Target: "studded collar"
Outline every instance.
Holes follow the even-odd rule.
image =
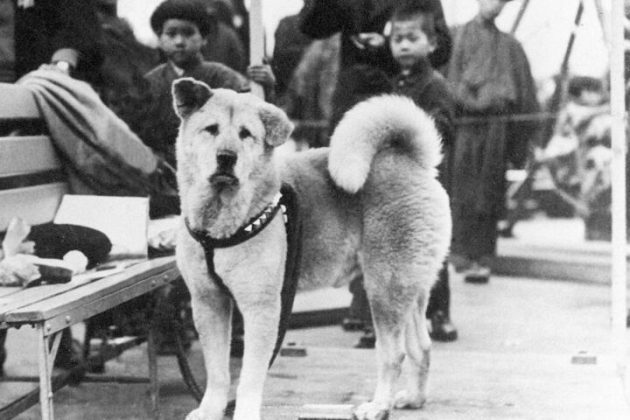
[[[196,230],[191,228],[187,219],[185,219],[185,223],[188,230],[192,237],[202,244],[203,248],[225,248],[234,246],[244,242],[260,233],[274,218],[278,211],[282,209],[284,214],[286,214],[286,208],[281,202],[282,194],[279,192],[268,206],[257,215],[252,218],[231,236],[227,238],[215,238],[209,235],[206,231]]]

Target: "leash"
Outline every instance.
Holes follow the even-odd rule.
[[[297,282],[299,274],[299,264],[301,253],[301,245],[299,239],[301,228],[298,212],[297,194],[293,188],[287,184],[282,184],[280,191],[265,209],[251,219],[231,237],[218,239],[210,236],[207,232],[192,229],[185,218],[185,224],[191,236],[203,246],[208,272],[220,289],[236,303],[233,295],[221,277],[216,273],[214,261],[214,249],[231,247],[240,244],[257,235],[271,222],[281,209],[283,214],[287,236],[287,254],[285,264],[285,272],[281,294],[281,308],[278,335],[269,366],[272,365],[279,351],[288,327],[288,323],[292,310],[297,287]]]

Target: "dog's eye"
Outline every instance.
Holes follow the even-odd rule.
[[[239,132],[239,137],[242,139],[244,139],[252,136],[251,132],[245,128],[241,128]]]
[[[219,133],[219,128],[218,124],[214,124],[207,126],[204,130],[208,132],[210,134],[214,136],[218,135]]]

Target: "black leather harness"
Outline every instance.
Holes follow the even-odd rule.
[[[272,364],[280,348],[287,329],[297,288],[297,282],[299,275],[299,265],[301,253],[300,238],[301,226],[298,213],[297,194],[288,184],[283,184],[279,193],[268,207],[251,219],[232,236],[228,238],[219,239],[211,237],[207,232],[191,229],[187,220],[185,220],[187,229],[192,237],[202,245],[204,251],[209,274],[221,290],[229,296],[236,303],[233,295],[225,283],[216,272],[214,262],[214,249],[231,247],[242,243],[258,234],[273,220],[280,210],[283,214],[287,236],[287,253],[285,265],[285,272],[281,294],[281,310],[278,336],[270,364]]]

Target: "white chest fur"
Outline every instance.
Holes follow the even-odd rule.
[[[250,296],[258,296],[258,298],[270,298],[279,297],[279,292],[282,286],[287,250],[287,236],[282,214],[278,213],[272,222],[257,235],[238,245],[232,247],[214,249],[214,264],[216,272],[233,294],[237,302]]]

